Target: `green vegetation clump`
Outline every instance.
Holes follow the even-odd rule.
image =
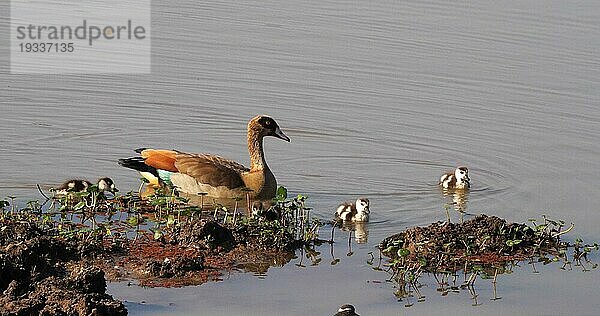
[[[246,244],[255,244],[263,248],[272,248],[280,250],[291,251],[310,244],[318,240],[318,230],[322,225],[321,221],[316,218],[310,219],[310,208],[305,206],[306,197],[301,195],[288,199],[286,190],[282,186],[279,190],[273,205],[266,210],[251,217],[246,217],[232,227],[234,233],[238,242]]]
[[[504,257],[524,256],[541,247],[545,249],[556,248],[558,240],[544,230],[536,231],[526,225],[513,223],[508,224],[505,220],[492,216],[481,215],[462,223],[437,222],[425,227],[415,227],[384,239],[380,244],[380,248],[385,255],[397,261],[417,261],[426,271],[447,270],[454,270],[461,269],[464,265],[465,261],[492,262]]]
[[[479,215],[462,223],[438,222],[425,227],[415,227],[386,238],[378,245],[381,253],[389,258],[388,269],[391,275],[390,279],[396,281],[398,285],[396,295],[400,298],[411,296],[415,293],[421,298],[419,290],[419,277],[424,273],[433,273],[440,286],[439,291],[447,295],[449,278],[456,281],[458,271],[462,271],[465,277],[461,287],[469,288],[475,299],[473,285],[478,275],[484,278],[494,278],[494,293],[497,274],[510,273],[510,266],[517,262],[525,260],[545,263],[563,261],[565,266],[573,263],[586,271],[587,267],[596,268],[597,264],[591,263],[587,257],[590,252],[599,249],[598,244],[586,245],[579,239],[572,243],[561,240],[561,236],[572,230],[573,224],[565,230],[565,221],[553,220],[543,216],[541,222],[531,219],[531,225],[515,223],[509,223],[505,220],[494,216]],[[449,287],[452,290],[458,290],[458,285]]]
[[[306,196],[299,195],[289,199],[285,187],[280,187],[277,192],[277,196],[271,201],[257,201],[253,204],[260,203],[260,209],[252,211],[238,209],[238,202],[243,199],[237,199],[234,209],[226,207],[219,203],[215,203],[208,207],[190,204],[188,198],[174,196],[168,192],[159,191],[143,200],[138,199],[134,196],[128,195],[123,197],[131,207],[132,214],[127,221],[132,226],[147,225],[149,230],[153,232],[155,239],[173,243],[194,244],[213,249],[219,247],[229,250],[237,245],[252,246],[256,248],[271,249],[281,251],[292,251],[318,240],[318,232],[322,224],[319,220],[310,216],[311,209],[305,205]],[[136,216],[143,213],[144,217]],[[251,205],[250,200],[245,203]]]

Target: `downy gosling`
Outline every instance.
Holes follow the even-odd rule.
[[[83,192],[87,191],[90,186],[92,186],[92,183],[86,180],[78,179],[66,180],[61,186],[50,190],[57,195],[66,195],[69,193],[76,193]],[[99,192],[107,192],[114,193],[119,192],[112,179],[107,177],[103,177],[105,178],[100,178],[97,182]]]
[[[445,189],[470,189],[470,180],[468,172],[468,168],[463,166],[458,166],[453,173],[447,173],[441,176],[439,183],[440,186]]]
[[[336,211],[336,217],[344,221],[361,222],[368,222],[369,220],[370,211],[369,207],[370,201],[366,198],[358,198],[354,203],[350,202],[346,202],[339,205]]]

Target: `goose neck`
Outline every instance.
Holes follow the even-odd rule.
[[[250,156],[251,163],[250,170],[259,170],[268,169],[268,167],[265,160],[263,148],[263,137],[249,131],[248,136],[248,148]]]

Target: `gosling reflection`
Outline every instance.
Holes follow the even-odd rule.
[[[355,241],[357,244],[363,244],[368,242],[368,233],[369,235],[368,227],[366,222],[343,222],[341,225],[341,230],[349,233],[349,245],[353,234]]]
[[[368,242],[368,236],[369,232],[368,230],[367,223],[363,222],[356,222],[358,223],[353,223],[352,226],[354,226],[355,241],[359,244],[364,244]]]
[[[450,205],[457,211],[461,213],[466,213],[468,204],[469,194],[469,190],[451,189],[447,189],[443,188],[442,191],[444,197],[449,200],[451,199]]]

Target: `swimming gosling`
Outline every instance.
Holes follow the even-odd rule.
[[[345,304],[341,306],[340,307],[337,313],[333,316],[361,316],[357,314],[356,314],[354,306],[349,304]]]
[[[368,222],[369,220],[370,210],[369,206],[370,202],[367,198],[358,198],[354,203],[350,202],[346,202],[339,205],[336,211],[336,217],[344,221],[363,222]]]
[[[470,189],[470,180],[468,172],[468,168],[463,166],[458,166],[453,173],[447,173],[441,176],[439,183],[440,186],[445,189]]]

